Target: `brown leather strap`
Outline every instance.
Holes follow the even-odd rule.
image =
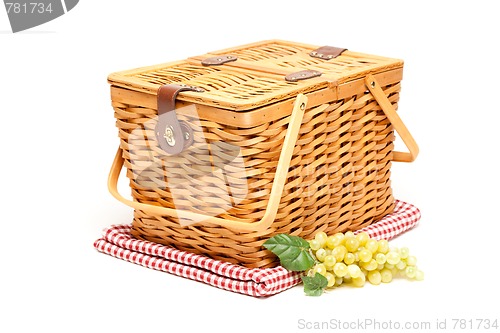
[[[321,72],[312,70],[304,70],[297,72],[291,73],[285,76],[285,80],[291,82],[295,82],[300,80],[304,80],[319,76],[323,75],[322,74]]]
[[[337,57],[345,51],[348,50],[344,48],[340,48],[329,46],[323,46],[313,51],[308,54],[312,57],[319,58],[325,60],[329,60]]]
[[[158,121],[155,130],[156,139],[162,149],[169,154],[173,155],[178,154],[184,150],[192,141],[193,134],[191,128],[185,124],[181,124],[176,116],[175,105],[177,95],[182,91],[203,91],[196,87],[176,85],[163,85],[158,90],[157,96],[158,114]]]
[[[237,57],[230,55],[219,55],[221,56],[212,57],[202,60],[202,65],[207,66],[220,65],[224,64],[228,62],[236,61],[237,59]]]

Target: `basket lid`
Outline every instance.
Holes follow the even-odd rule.
[[[331,47],[319,47],[305,44],[275,40],[270,40],[212,52],[180,61],[119,72],[109,75],[108,80],[112,85],[155,95],[162,84],[182,84],[203,88],[203,93],[186,91],[178,95],[179,100],[197,103],[235,111],[250,110],[294,97],[300,93],[306,93],[328,87],[334,89],[337,85],[369,75],[403,67],[403,61],[384,57],[369,55]]]

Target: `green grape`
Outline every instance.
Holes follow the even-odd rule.
[[[342,284],[344,280],[342,277],[336,277],[335,280],[335,286],[339,286],[342,285]]]
[[[366,249],[363,249],[358,252],[359,261],[362,262],[369,262],[372,258],[372,252]]]
[[[381,277],[381,281],[384,283],[388,283],[392,281],[393,277],[393,275],[390,269],[385,268],[380,271]]]
[[[335,248],[338,244],[336,243],[337,239],[335,236],[329,236],[327,239],[326,244],[327,248],[331,250],[331,249]]]
[[[345,254],[344,259],[344,263],[347,265],[353,264],[355,262],[356,256],[352,253],[349,252]]]
[[[355,237],[355,235],[353,231],[348,231],[344,233],[344,237]]]
[[[344,236],[342,233],[337,233],[332,236],[329,236],[326,243],[326,246],[331,249],[335,249],[334,248],[343,244]]]
[[[339,262],[334,265],[333,270],[334,274],[338,277],[344,277],[348,272],[348,266],[341,262]]]
[[[370,238],[368,233],[366,232],[361,232],[357,234],[356,233],[356,237],[359,242],[360,246],[364,246],[366,243]]]
[[[402,259],[406,259],[409,255],[409,249],[406,247],[402,247],[400,250],[400,254]]]
[[[389,244],[387,240],[379,240],[378,243],[378,252],[385,254],[387,254],[389,251]]]
[[[326,243],[328,237],[326,233],[324,232],[318,232],[317,234],[316,232],[314,239],[318,241],[320,243],[320,247],[324,247]]]
[[[377,252],[378,250],[379,245],[377,241],[373,239],[371,239],[366,242],[365,248],[373,254]]]
[[[368,271],[372,271],[377,269],[378,267],[378,265],[374,258],[369,261],[370,262],[365,262],[361,263],[361,266]]]
[[[344,242],[345,235],[342,233],[336,233],[337,234],[334,234],[335,239],[336,237],[336,246],[342,245]]]
[[[418,269],[417,269],[415,274],[415,278],[417,281],[421,281],[424,280],[424,272]]]
[[[382,253],[377,253],[375,256],[376,263],[377,262],[380,266],[380,264],[382,265],[386,263],[386,255]]]
[[[346,237],[345,240],[345,245],[346,249],[350,252],[355,252],[358,250],[359,246],[359,242],[357,238],[355,237]]]
[[[336,264],[336,260],[334,256],[332,255],[328,255],[324,257],[324,261],[323,262],[327,268],[328,270],[329,266],[331,268]]]
[[[352,278],[352,284],[356,287],[363,287],[365,285],[366,279],[365,275],[361,274],[361,275]]]
[[[310,248],[314,251],[316,251],[321,248],[321,246],[320,242],[315,239],[313,239],[309,241]]]
[[[317,273],[323,275],[327,281],[327,289],[349,283],[356,287],[363,287],[367,281],[374,285],[391,282],[395,277],[400,276],[419,281],[424,280],[424,273],[416,267],[417,261],[416,256],[410,255],[407,247],[398,248],[389,246],[388,240],[376,240],[371,238],[367,232],[361,232],[355,235],[352,231],[339,233],[329,236],[324,232],[315,233],[313,240],[309,240],[310,247],[317,260],[315,265],[305,273],[312,278]]]
[[[344,245],[340,245],[332,249],[332,254],[335,258],[337,262],[339,262],[343,260],[347,252],[347,250]]]
[[[381,273],[379,271],[375,270],[368,272],[367,277],[369,282],[374,285],[378,285],[381,283],[382,279]]]
[[[321,248],[317,250],[315,254],[316,258],[321,262],[324,262],[325,258],[327,254],[326,255],[326,250],[323,248]]]
[[[325,275],[326,280],[327,278],[327,287],[333,287],[335,284],[335,276],[332,274],[328,272]]]
[[[412,279],[416,277],[416,273],[417,269],[413,266],[409,266],[407,267],[406,268],[405,273],[408,278]]]
[[[401,260],[394,266],[399,270],[401,271],[405,270],[405,269],[407,265],[405,261]]]
[[[314,277],[314,273],[318,273],[324,276],[327,272],[327,270],[324,264],[317,264],[312,268],[313,274]]]
[[[406,260],[407,265],[410,266],[416,266],[417,262],[417,260],[415,256],[408,256]]]
[[[399,252],[397,252],[393,250],[392,250],[388,252],[386,256],[387,263],[394,265],[396,265],[401,260]]]
[[[351,278],[356,278],[362,275],[363,275],[361,271],[360,267],[354,264],[352,264],[347,266],[347,270]]]

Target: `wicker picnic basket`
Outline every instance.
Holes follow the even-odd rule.
[[[363,228],[393,211],[394,203],[390,179],[391,161],[412,162],[418,154],[418,147],[396,112],[404,63],[400,60],[364,54],[329,46],[320,47],[291,42],[272,40],[218,51],[180,61],[111,74],[108,78],[120,141],[108,182],[110,191],[117,199],[134,208],[132,236],[252,268],[274,266],[278,264],[274,255],[262,247],[264,241],[279,232],[309,238],[318,231],[331,233]],[[127,170],[133,201],[124,197],[117,191],[117,183],[123,164]],[[410,152],[393,152],[394,130],[398,133]]]

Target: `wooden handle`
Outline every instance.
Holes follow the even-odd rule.
[[[409,151],[410,152],[403,152],[393,151],[393,161],[404,162],[413,162],[419,154],[419,149],[417,144],[409,131],[400,118],[392,104],[388,99],[380,86],[373,76],[370,74],[365,77],[365,83],[371,93],[374,97],[393,126],[405,144]]]
[[[124,160],[122,154],[122,149],[118,147],[108,179],[108,188],[111,194],[121,202],[135,209],[146,211],[152,214],[192,219],[225,227],[239,231],[262,231],[268,229],[270,225],[274,222],[278,209],[285,183],[287,179],[289,167],[306,107],[307,103],[307,98],[304,94],[299,94],[295,101],[290,119],[288,128],[280,155],[267,207],[264,215],[260,221],[250,223],[208,216],[202,214],[146,204],[127,199],[120,194],[117,188],[118,180],[123,166]]]

